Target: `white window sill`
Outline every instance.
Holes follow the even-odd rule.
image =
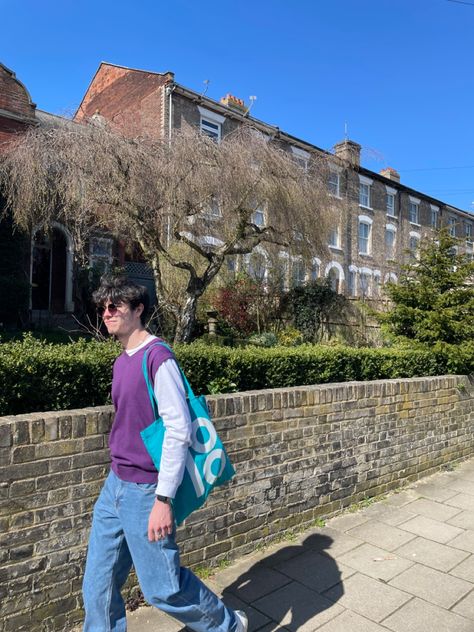
[[[372,258],[372,254],[368,253],[362,252],[359,251],[359,256],[365,257]]]
[[[421,228],[421,224],[410,221],[410,223],[413,227],[414,226],[418,228]]]
[[[391,214],[387,212],[387,217],[391,218],[392,219],[397,219],[398,221],[398,216],[396,215]]]
[[[339,195],[337,195],[333,193],[329,192],[330,197],[335,199],[342,200],[343,200],[343,197]]]
[[[364,204],[359,203],[359,207],[365,209],[372,211],[375,210],[372,207],[363,205]]]
[[[331,250],[343,253],[343,249],[341,247],[329,244],[328,246]]]

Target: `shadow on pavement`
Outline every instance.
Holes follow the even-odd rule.
[[[255,564],[222,590],[224,601],[231,607],[247,609],[249,619],[249,631],[255,630],[265,625],[265,631],[284,629],[297,630],[338,601],[344,592],[339,569],[336,562],[329,553],[333,540],[329,536],[318,534],[311,534],[300,544],[280,548]],[[332,587],[330,600],[321,594]]]

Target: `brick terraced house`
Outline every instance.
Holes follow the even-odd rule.
[[[145,136],[165,140],[185,123],[195,126],[217,141],[243,123],[248,123],[285,146],[304,169],[313,154],[326,155],[329,166],[328,189],[335,202],[334,224],[329,236],[327,251],[306,262],[281,252],[287,287],[321,277],[329,277],[333,288],[349,297],[379,298],[384,282],[397,279],[400,263],[415,255],[418,243],[440,226],[448,226],[451,234],[459,239],[461,250],[473,256],[474,216],[404,185],[395,169],[389,167],[376,174],[360,165],[361,145],[347,139],[337,144],[332,154],[249,115],[249,108],[238,98],[228,95],[218,102],[176,83],[172,72],[160,73],[133,69],[102,62],[93,78],[74,117],[76,123],[98,115],[129,137]],[[67,230],[57,224],[50,238],[31,236],[30,282],[32,286],[30,305],[31,313],[73,311],[73,253]],[[0,66],[0,143],[22,130],[22,126],[34,124],[49,116],[36,110],[26,90],[4,66]],[[90,242],[90,260],[108,264],[115,260],[126,267],[130,275],[152,288],[152,273],[140,259],[130,260],[122,245],[101,234]],[[271,273],[271,264],[264,247],[260,244],[252,257],[246,256],[236,262],[237,267],[264,278]],[[256,223],[265,224],[266,209],[253,218]]]

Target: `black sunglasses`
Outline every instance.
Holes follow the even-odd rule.
[[[107,310],[111,313],[115,312],[118,308],[120,306],[114,303],[110,303],[105,306],[101,306],[97,307],[97,313],[101,318],[106,310]]]

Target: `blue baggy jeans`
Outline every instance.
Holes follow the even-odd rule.
[[[179,553],[173,534],[158,541],[150,542],[147,536],[148,520],[155,498],[155,485],[130,483],[122,481],[112,471],[107,478],[94,508],[83,586],[85,613],[84,632],[126,632],[125,606],[120,592],[133,563],[145,601],[176,618],[184,625],[198,632],[235,632],[236,622],[234,613],[188,569],[180,566]]]

